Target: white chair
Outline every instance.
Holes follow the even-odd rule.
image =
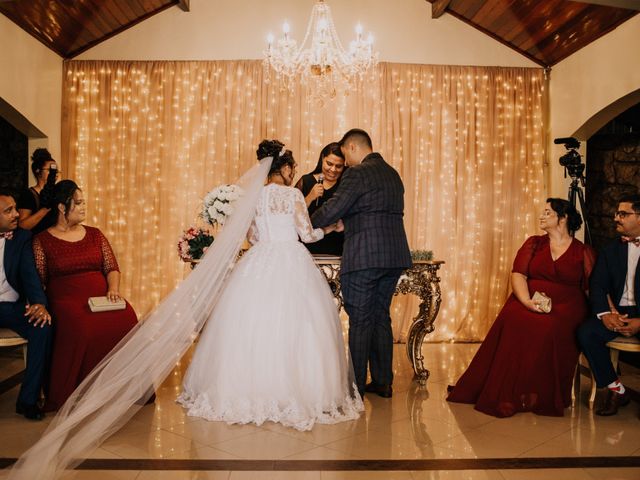
[[[619,352],[621,351],[634,352],[640,352],[640,341],[636,336],[631,337],[619,336],[605,344],[610,350],[610,356],[614,370],[617,370],[618,366]],[[580,359],[585,358],[586,365],[584,365],[588,370],[591,381],[591,389],[588,404],[591,410],[594,406],[596,393],[597,389],[595,380],[589,367],[585,357],[581,353]],[[572,404],[575,403],[575,399],[578,398],[580,389],[580,370],[581,364],[579,360],[575,375],[573,392],[572,393]]]
[[[28,341],[22,337],[12,330],[7,328],[0,328],[0,347],[5,347],[22,345],[23,359],[26,367],[27,353],[27,347]]]

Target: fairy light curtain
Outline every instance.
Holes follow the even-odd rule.
[[[443,305],[431,340],[482,340],[508,293],[512,258],[526,236],[537,232],[537,216],[544,200],[545,87],[542,69],[440,66],[381,63],[378,76],[369,80],[361,91],[321,108],[301,86],[282,92],[276,84],[264,84],[261,61],[217,61],[211,62],[67,61],[64,68],[63,105],[63,158],[68,176],[79,183],[88,202],[88,223],[104,230],[117,254],[123,274],[121,289],[141,315],[150,310],[184,277],[187,267],[177,258],[177,237],[195,221],[202,197],[214,186],[231,182],[255,163],[255,148],[262,138],[279,138],[294,152],[300,175],[314,168],[320,149],[356,125],[371,132],[375,148],[399,171],[405,182],[405,223],[412,249],[429,249],[446,262],[442,272]],[[407,298],[394,301],[394,331],[402,339],[416,307],[415,300]]]

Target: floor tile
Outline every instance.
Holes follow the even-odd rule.
[[[254,434],[222,442],[216,443],[214,447],[232,454],[240,458],[249,459],[280,459],[312,449],[316,445],[296,439],[289,436],[267,431],[262,431]]]
[[[503,480],[504,477],[496,470],[449,470],[447,471],[429,471],[411,472],[413,480]]]
[[[320,480],[321,476],[320,472],[301,472],[295,471],[277,472],[279,471],[261,472],[245,471],[239,472],[233,471],[231,473],[230,480]]]
[[[76,470],[68,473],[60,477],[60,480],[137,480],[140,473],[139,471],[113,470]]]
[[[323,471],[321,474],[321,480],[412,480],[412,476],[410,472],[402,471],[341,471],[327,472]]]
[[[261,429],[285,435],[319,446],[335,441],[353,436],[364,432],[367,428],[366,422],[355,420],[356,421],[343,422],[332,425],[326,425],[316,424],[311,431],[307,431],[303,432],[277,424],[271,422],[267,422],[261,426]]]
[[[111,452],[126,458],[163,458],[174,457],[179,454],[188,458],[188,452],[195,450],[204,446],[192,440],[164,430],[159,429],[152,432],[132,435],[124,437],[113,437],[107,440],[102,446],[103,449]]]
[[[512,469],[508,470],[499,470],[505,480],[580,480],[592,480],[592,478],[584,469]]]
[[[433,445],[426,443],[421,443],[384,433],[373,431],[327,444],[325,447],[336,450],[364,459],[409,459],[434,458]]]
[[[317,447],[284,458],[283,460],[357,460],[357,458],[344,452],[323,447]]]
[[[589,480],[595,479],[600,480],[636,480],[640,479],[640,468],[596,468],[592,469],[586,469],[586,471],[590,476]]]
[[[530,457],[586,456],[626,456],[632,454],[640,443],[640,426],[631,424],[623,429],[615,430],[597,430],[593,431],[577,428],[556,437],[530,450],[524,452],[519,456]]]
[[[571,430],[570,422],[564,422],[556,418],[539,416],[531,413],[521,413],[512,417],[499,419],[478,427],[475,431],[484,433],[488,435],[496,435],[500,436],[513,437],[517,439],[526,439],[536,443],[543,443]]]
[[[515,457],[537,446],[540,443],[529,439],[519,439],[502,435],[491,435],[475,430],[473,430],[436,444],[438,446],[453,450],[459,452],[464,452],[478,458],[486,458]]]
[[[222,442],[258,433],[262,431],[259,427],[251,424],[243,425],[238,424],[230,425],[224,422],[214,422],[201,419],[197,419],[191,422],[176,424],[166,427],[165,430],[194,440],[203,445],[213,445]]]

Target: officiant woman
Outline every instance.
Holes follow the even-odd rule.
[[[345,168],[345,160],[338,142],[332,142],[322,149],[315,169],[311,172],[302,176],[296,186],[304,195],[309,215],[310,216],[333,196],[339,185],[340,180]],[[344,236],[343,232],[331,232],[318,242],[304,244],[312,254],[342,255]]]
[[[570,405],[572,381],[578,356],[576,329],[588,315],[587,297],[588,279],[596,258],[593,249],[571,236],[581,226],[582,220],[574,206],[564,199],[549,198],[539,220],[540,227],[547,234],[529,237],[519,250],[514,261],[511,279],[513,292],[506,302],[471,363],[450,393],[448,401],[475,404],[476,410],[498,417],[508,417],[518,412],[529,411],[541,415],[562,416],[565,408]],[[536,292],[546,294],[551,300],[550,311],[546,313],[543,302],[532,299]]]
[[[132,307],[126,302],[126,309],[92,313],[87,304],[90,297],[107,296],[112,303],[121,299],[119,290],[120,276],[118,264],[109,242],[98,228],[82,225],[86,215],[86,206],[83,193],[72,180],[63,180],[55,185],[51,212],[53,226],[34,237],[33,246],[36,265],[48,298],[54,332],[50,375],[47,388],[45,410],[50,411],[59,409],[69,396],[88,374],[137,323],[137,317]]]

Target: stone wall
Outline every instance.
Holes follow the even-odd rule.
[[[587,206],[587,217],[591,230],[594,248],[598,249],[617,237],[613,220],[613,214],[617,209],[618,199],[624,195],[640,193],[640,133],[599,133],[591,137],[587,143],[587,159],[585,202]]]

